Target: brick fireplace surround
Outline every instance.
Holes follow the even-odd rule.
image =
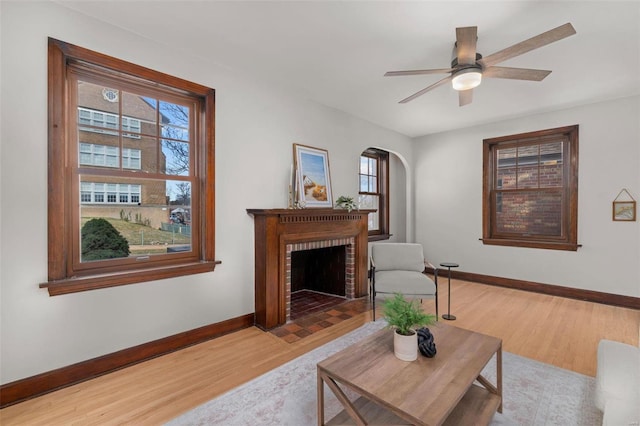
[[[351,299],[368,295],[367,274],[368,234],[367,217],[370,210],[364,210],[348,212],[344,210],[326,209],[246,209],[254,218],[255,246],[255,325],[266,330],[285,324],[289,318],[290,312],[291,268],[291,252],[295,251],[345,245],[347,254],[346,265],[346,298]]]

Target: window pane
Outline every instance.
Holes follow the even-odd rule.
[[[119,91],[111,88],[82,81],[78,81],[77,88],[77,103],[79,111],[79,121],[99,127],[105,128],[113,125],[119,121],[116,118],[119,113],[119,104],[118,99],[119,95]]]
[[[562,236],[562,191],[510,191],[496,194],[496,203],[494,207],[496,214],[496,228],[499,233],[509,233],[531,235],[541,235],[558,237]]]
[[[372,175],[373,176],[377,176],[377,159],[371,158],[369,158],[369,169],[368,174]]]
[[[516,187],[516,148],[509,148],[505,149],[497,149],[497,169],[495,186],[497,189],[514,188]]]
[[[122,129],[125,135],[133,136],[139,138],[141,133],[146,135],[157,136],[157,100],[152,98],[146,97],[128,92],[122,92],[122,113],[123,117],[122,124]]]
[[[374,195],[359,195],[359,208],[364,209],[375,209],[376,212],[369,213],[368,218],[368,227],[369,231],[379,231],[379,197]]]
[[[540,188],[563,187],[563,142],[554,142],[540,145],[540,155],[541,159],[540,172]]]
[[[518,147],[518,157],[517,182],[518,188],[538,188],[538,182],[539,150],[538,145],[531,146]]]
[[[188,176],[190,173],[190,165],[189,144],[187,143],[164,140],[162,142],[162,152],[164,156],[166,166],[165,173],[169,175],[175,175]]]
[[[165,138],[180,140],[185,141],[189,141],[189,108],[184,106],[162,101],[160,101],[159,106],[162,117],[162,136]]]
[[[80,207],[82,244],[84,250],[81,254],[81,262],[95,261],[112,258],[147,255],[156,256],[179,252],[191,251],[191,182],[186,182],[145,179],[134,179],[118,178],[118,183],[104,183],[105,176],[86,175],[81,177],[81,203]],[[83,231],[84,226],[92,219],[104,218],[108,224],[101,223],[99,231],[92,231],[90,235]],[[122,237],[126,242],[130,253],[125,255],[123,248]],[[108,192],[105,198],[105,188]]]
[[[360,187],[359,192],[368,192],[369,184],[368,185],[369,180],[368,176],[366,176],[360,175]]]
[[[369,157],[361,156],[360,159],[360,174],[365,175],[367,175],[369,170]]]

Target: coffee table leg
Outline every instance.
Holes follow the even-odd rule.
[[[496,381],[497,393],[500,398],[500,404],[497,411],[502,414],[502,405],[503,407],[502,400],[502,345],[501,343],[496,354],[496,360],[497,364],[496,369]]]
[[[317,369],[317,412],[318,426],[324,426],[324,383],[319,369]]]

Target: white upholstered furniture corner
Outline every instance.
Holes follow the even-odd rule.
[[[435,298],[436,318],[438,314],[437,281],[437,269],[425,260],[422,245],[413,243],[376,243],[371,245],[371,265],[370,272],[373,319],[375,322],[375,302],[377,296],[388,296],[396,293],[400,293],[409,298]],[[434,280],[431,280],[424,272],[427,266],[434,269]]]
[[[595,406],[603,412],[603,426],[617,426],[640,425],[640,347],[604,339],[599,342],[597,356],[596,389]]]

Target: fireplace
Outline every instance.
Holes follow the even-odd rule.
[[[354,269],[355,263],[354,254],[355,238],[306,242],[286,245],[286,271],[285,294],[287,307],[286,316],[287,323],[291,318],[291,294],[303,290],[308,290],[331,295],[341,296],[347,299],[355,299],[354,276]]]
[[[249,208],[248,213],[254,216],[255,244],[255,324],[264,329],[270,329],[285,323],[290,319],[292,285],[296,287],[296,275],[301,271],[292,270],[292,259],[310,257],[317,261],[325,257],[338,256],[329,261],[336,264],[340,263],[339,257],[342,256],[344,281],[342,292],[345,298],[350,299],[366,296],[368,292],[367,277],[367,256],[368,248],[367,215],[371,210],[351,211],[328,209],[306,209],[302,210],[276,209],[261,210]],[[329,250],[322,255],[314,250]],[[328,267],[324,266],[311,266],[321,269]],[[335,272],[335,276],[339,276],[341,272]],[[332,276],[327,281],[335,281]],[[307,250],[313,252],[304,254]]]

